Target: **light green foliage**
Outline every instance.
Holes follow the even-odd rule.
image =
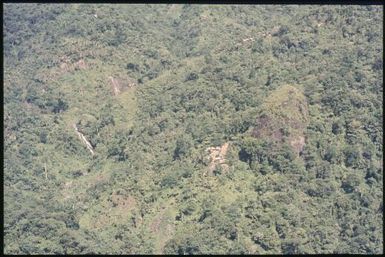
[[[266,99],[261,107],[266,110],[269,110],[272,114],[276,116],[280,116],[297,119],[300,121],[305,122],[307,121],[307,102],[305,97],[300,91],[300,90],[293,86],[288,85],[284,85],[274,90]]]
[[[9,4],[4,4],[4,253],[9,254],[329,254],[337,253],[360,254],[379,254],[383,252],[383,108],[383,10],[381,6],[211,5],[186,5],[170,4],[148,5],[68,4]],[[207,148],[220,147],[230,142],[222,164],[209,171],[211,161]]]

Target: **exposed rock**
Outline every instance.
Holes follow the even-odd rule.
[[[290,141],[290,144],[295,152],[299,155],[299,153],[301,153],[302,152],[305,145],[305,138],[303,136],[299,136]]]
[[[68,64],[66,63],[61,63],[60,66],[61,71],[66,72],[68,72],[69,68]]]
[[[218,165],[219,165],[223,168],[222,169],[226,170],[228,169],[228,165],[224,162],[226,162],[226,159],[225,158],[228,150],[229,144],[227,141],[225,144],[224,144],[220,147],[210,147],[206,149],[206,153],[207,151],[209,153],[208,158],[210,162],[208,166],[209,166],[209,172],[211,176],[213,172],[217,166]]]
[[[84,60],[82,59],[80,60],[74,64],[75,69],[86,69],[87,67],[87,66]]]
[[[76,70],[83,70],[88,68],[88,66],[84,60],[82,59],[74,63],[73,63],[67,58],[62,58],[62,60],[59,66],[60,68],[60,72],[63,73],[72,72]]]
[[[86,138],[78,129],[76,124],[73,124],[73,128],[74,128],[77,134],[78,135],[80,140],[85,144],[87,148],[91,153],[92,155],[96,154],[94,152],[94,150],[91,144]]]
[[[289,144],[298,156],[303,149],[305,144],[305,132],[308,122],[308,109],[306,99],[302,92],[295,87],[289,85],[285,85],[273,91],[269,97],[265,101],[261,108],[260,114],[256,120],[256,125],[252,133],[253,137],[264,139],[278,144],[285,142]]]
[[[245,42],[243,43],[247,42],[251,42],[255,41],[254,37],[250,37],[248,38],[242,39],[242,42]]]
[[[109,76],[109,79],[111,83],[111,87],[112,85],[114,95],[118,95],[120,92],[120,86],[118,81],[116,80],[111,76]]]
[[[111,76],[108,77],[108,78],[110,85],[112,89],[113,95],[115,95],[115,96],[121,93],[121,92],[133,87],[137,85],[135,83],[131,78],[127,78],[129,77],[123,79],[121,78],[115,78]]]

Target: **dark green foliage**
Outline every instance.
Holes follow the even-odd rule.
[[[15,4],[4,4],[4,127],[4,253],[9,254],[344,254],[382,254],[383,248],[383,7],[371,5],[316,5],[312,6],[280,5],[183,5]],[[213,161],[209,155],[208,147],[221,147],[229,143],[226,155]],[[293,147],[292,140],[306,139],[302,149]]]
[[[175,159],[179,159],[183,157],[183,156],[187,156],[189,153],[190,149],[192,146],[191,140],[188,137],[184,136],[184,137],[177,139],[173,157],[175,161]]]

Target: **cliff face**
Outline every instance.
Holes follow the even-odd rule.
[[[256,125],[252,131],[252,135],[257,138],[261,138],[276,143],[287,143],[291,146],[293,151],[298,155],[302,151],[305,144],[305,132],[308,122],[308,110],[306,98],[300,90],[293,86],[289,85],[284,85],[272,92],[262,106],[261,111],[256,120]]]

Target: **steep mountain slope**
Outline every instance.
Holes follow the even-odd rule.
[[[23,4],[4,4],[4,251],[8,254],[140,254],[160,253],[181,254],[233,254],[352,253],[377,254],[383,252],[383,181],[383,108],[383,38],[383,10],[381,6],[286,6],[174,5]]]

